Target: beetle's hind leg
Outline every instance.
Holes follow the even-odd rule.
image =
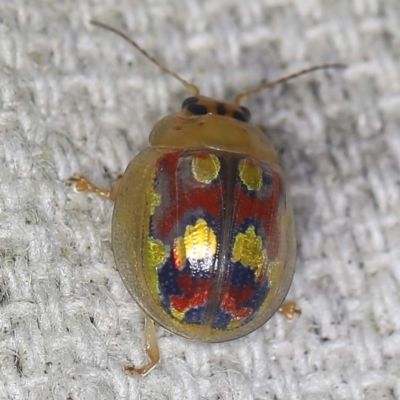
[[[294,314],[301,314],[301,310],[297,305],[295,302],[286,302],[281,305],[278,310],[280,313],[284,315],[284,316],[287,320],[291,320],[294,318]]]
[[[75,184],[75,189],[79,192],[90,192],[94,193],[98,196],[112,201],[115,201],[118,191],[120,180],[123,175],[120,175],[114,183],[111,190],[104,188],[99,187],[94,184],[90,181],[84,176],[73,177],[69,178],[69,181]]]
[[[150,317],[146,316],[145,323],[145,347],[147,354],[151,362],[140,368],[135,368],[132,366],[127,366],[124,368],[127,373],[132,376],[136,377],[141,376],[145,376],[159,363],[160,359],[158,344],[155,327],[155,323]]]

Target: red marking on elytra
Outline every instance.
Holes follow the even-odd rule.
[[[245,318],[251,315],[253,309],[249,308],[242,307],[243,302],[238,299],[230,289],[224,293],[221,304],[221,308],[227,311],[234,317]],[[254,291],[252,291],[252,295],[254,295]],[[240,292],[243,290],[244,289],[240,289]]]
[[[179,180],[183,172],[179,163],[183,158],[188,156],[183,152],[175,152],[173,153],[168,153],[159,159],[156,168],[158,172],[163,174],[167,177],[168,185],[168,194],[170,197],[170,201],[161,204],[163,211],[161,216],[155,220],[160,237],[165,238],[169,237],[177,222],[181,220],[183,215],[194,208],[199,208],[205,210],[216,221],[220,221],[223,208],[222,190],[220,181],[215,183],[211,188],[200,184],[190,186]],[[201,156],[201,153],[196,153],[196,156]]]
[[[196,279],[189,275],[186,275],[177,277],[177,282],[179,287],[182,291],[183,295],[178,296],[173,294],[170,298],[172,308],[180,312],[183,312],[192,308],[206,305],[209,298],[209,294],[211,283],[211,279]]]
[[[268,168],[268,172],[272,175],[273,186],[271,195],[266,199],[261,199],[257,197],[253,197],[249,196],[248,192],[238,181],[236,187],[234,195],[235,201],[234,217],[233,221],[234,223],[233,232],[237,232],[237,230],[246,220],[251,218],[259,222],[263,228],[265,236],[267,240],[264,239],[264,243],[268,245],[268,255],[270,259],[275,258],[279,250],[280,238],[280,228],[278,216],[279,216],[280,199],[284,186],[283,181],[279,173],[272,168]],[[254,164],[259,166],[263,165]]]

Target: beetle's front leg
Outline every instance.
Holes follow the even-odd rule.
[[[90,192],[94,193],[100,197],[113,201],[115,201],[117,196],[119,184],[122,177],[121,174],[113,184],[112,189],[110,190],[103,188],[97,186],[88,180],[85,176],[73,177],[69,178],[69,181],[75,183],[75,189],[79,192]]]
[[[142,376],[143,377],[145,376],[159,363],[160,359],[158,344],[155,327],[155,323],[150,317],[146,316],[145,323],[145,346],[147,354],[151,362],[140,368],[136,368],[132,366],[127,366],[123,369],[130,375],[134,377]]]

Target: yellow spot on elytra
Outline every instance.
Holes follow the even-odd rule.
[[[187,226],[184,237],[185,246],[187,258],[197,260],[215,256],[217,244],[217,239],[215,234],[213,230],[209,227],[204,219],[198,219],[195,225]]]
[[[178,238],[174,240],[174,245],[173,245],[175,265],[179,268],[183,268],[186,261],[186,259],[195,260],[210,260],[215,256],[217,247],[217,238],[213,230],[209,227],[204,219],[198,219],[194,225],[190,225],[186,227],[185,233],[183,238]]]
[[[256,235],[254,226],[250,226],[245,233],[238,233],[235,239],[232,254],[232,262],[241,262],[244,266],[253,268],[255,272],[256,278],[259,278],[267,261],[267,252],[263,247],[262,238]]]
[[[150,215],[153,215],[155,211],[155,208],[161,204],[161,195],[155,191],[153,185],[149,186],[146,192],[146,194]]]
[[[191,167],[193,175],[198,182],[207,184],[211,183],[215,179],[216,179],[219,173],[220,169],[220,162],[217,156],[213,154],[203,154],[200,156],[192,156],[192,165]]]
[[[176,319],[180,321],[182,321],[183,320],[185,316],[185,312],[181,312],[176,310],[172,308],[171,311],[172,316]]]
[[[260,167],[250,160],[246,159],[241,159],[239,163],[239,176],[242,181],[246,186],[248,190],[259,190],[261,187],[263,182],[262,177],[262,172]]]
[[[169,255],[169,250],[170,252],[169,246],[164,245],[160,240],[149,237],[147,240],[147,248],[149,264],[152,268],[156,268],[161,265],[165,263]]]
[[[244,318],[240,317],[234,317],[230,322],[227,327],[227,330],[233,330],[238,328],[242,325],[243,321]]]
[[[149,286],[153,293],[158,293],[159,289],[159,285],[157,272],[157,268],[162,265],[166,262],[169,256],[170,252],[170,247],[163,244],[160,240],[148,237],[145,243],[147,256],[147,260],[146,267],[150,270],[149,277]]]

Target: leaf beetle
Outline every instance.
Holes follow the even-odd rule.
[[[320,69],[345,67],[341,64],[325,64],[306,69],[272,82],[262,84],[250,91],[237,95],[234,102],[220,101],[200,95],[199,89],[159,62],[125,34],[112,27],[93,20],[93,24],[118,34],[164,71],[184,84],[191,95],[183,101],[181,111],[162,118],[154,127],[149,136],[150,145],[135,157],[110,191],[96,186],[83,176],[70,178],[78,191],[92,192],[115,202],[112,223],[112,245],[116,266],[127,289],[145,314],[145,343],[150,362],[141,368],[128,366],[124,369],[132,376],[146,375],[160,360],[154,322],[176,335],[206,342],[224,342],[245,336],[263,325],[279,310],[289,318],[300,311],[293,302],[282,305],[291,284],[295,268],[296,245],[293,214],[290,197],[275,149],[262,131],[255,125],[250,123],[250,111],[240,103],[255,93],[306,73]]]

